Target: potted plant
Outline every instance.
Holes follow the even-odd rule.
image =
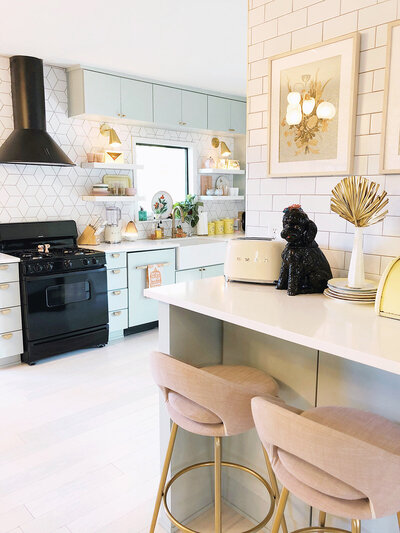
[[[204,204],[196,200],[196,195],[192,195],[188,194],[184,201],[174,203],[174,207],[178,206],[182,209],[184,216],[186,224],[187,223],[193,228],[198,224],[199,218],[199,208]],[[176,212],[175,216],[177,219],[180,215]]]

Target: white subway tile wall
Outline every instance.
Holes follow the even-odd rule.
[[[319,228],[317,240],[326,253],[335,275],[344,275],[348,269],[353,240],[353,227],[330,210],[330,200],[331,190],[342,177],[266,178],[268,131],[268,57],[357,31],[361,33],[361,46],[354,167],[355,174],[361,174],[379,183],[387,190],[389,197],[389,215],[385,222],[367,229],[365,237],[365,261],[366,273],[375,278],[381,274],[392,257],[400,255],[400,175],[379,176],[379,160],[381,137],[388,23],[400,17],[400,1],[391,0],[249,0],[249,65],[248,96],[250,104],[248,119],[247,154],[248,173],[247,180],[247,235],[252,236],[270,236],[281,228],[282,209],[293,203],[300,203]]]
[[[45,85],[47,129],[54,139],[77,165],[76,167],[57,167],[14,165],[0,165],[0,223],[45,220],[72,219],[76,221],[80,232],[89,223],[99,216],[105,217],[105,205],[85,202],[80,196],[90,194],[93,183],[101,182],[103,174],[115,173],[113,171],[81,169],[80,163],[86,160],[86,152],[102,151],[106,146],[107,140],[99,132],[99,122],[67,117],[67,81],[65,68],[45,66]],[[122,148],[129,162],[132,156],[131,147],[131,136],[138,141],[160,140],[190,142],[194,144],[198,158],[198,167],[210,156],[218,157],[218,150],[211,147],[212,135],[202,133],[170,130],[164,128],[135,126],[117,123],[114,126],[122,142]],[[13,129],[11,88],[8,58],[0,57],[0,145],[4,142]],[[238,210],[244,210],[244,201],[226,202],[207,201],[203,208],[209,212],[209,219],[237,216]],[[121,204],[123,225],[134,217],[134,207],[130,204]],[[153,223],[138,223],[139,238],[149,237]],[[230,148],[234,150],[234,137],[221,137]],[[164,223],[169,230],[170,220]],[[164,187],[168,191],[168,183]],[[185,230],[189,229],[185,223]]]

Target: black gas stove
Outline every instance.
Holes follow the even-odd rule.
[[[86,347],[104,345],[108,340],[108,318],[106,262],[104,252],[77,247],[77,230],[75,221],[56,221],[7,224],[0,224],[0,251],[20,259],[20,279],[24,337],[24,352],[22,360],[31,364],[42,358]]]
[[[21,259],[24,274],[39,274],[51,272],[65,272],[73,270],[89,268],[96,266],[105,264],[105,254],[88,249],[75,247],[64,247],[58,248],[55,246],[47,248],[47,252],[36,249],[26,249],[18,251],[6,252]],[[40,247],[45,245],[37,245]]]

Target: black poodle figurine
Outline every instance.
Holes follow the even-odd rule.
[[[276,289],[287,290],[289,295],[305,294],[310,293],[322,293],[327,286],[327,281],[332,278],[332,274],[330,266],[325,256],[314,239],[318,231],[315,223],[309,219],[306,213],[302,210],[301,206],[295,204],[285,209],[283,219],[283,229],[280,236],[288,242],[282,253],[282,264],[279,278]]]

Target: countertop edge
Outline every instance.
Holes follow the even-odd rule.
[[[381,357],[330,342],[326,342],[320,339],[316,339],[307,335],[303,335],[278,327],[248,319],[227,312],[191,302],[183,301],[178,297],[175,298],[170,295],[157,294],[157,289],[145,289],[144,292],[145,297],[201,314],[215,318],[248,329],[278,338],[330,354],[348,360],[366,365],[381,370],[400,375],[400,363]],[[334,306],[336,302],[325,302]],[[322,294],[320,298],[324,298]]]

